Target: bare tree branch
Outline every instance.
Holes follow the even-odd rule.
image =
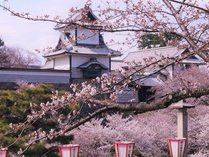
[[[170,10],[173,14],[176,20],[179,25],[179,26],[181,29],[183,34],[185,34],[184,37],[190,45],[195,52],[197,48],[196,49],[196,44],[192,39],[188,30],[184,24],[182,20],[178,14],[174,7],[169,1],[170,0],[163,0],[166,5]],[[207,54],[200,52],[199,54],[205,61],[209,61],[209,58]]]
[[[188,3],[187,4],[184,0],[183,2],[175,0],[169,0],[169,1],[180,4],[192,7],[193,8],[195,8],[199,10],[203,11],[208,14],[209,14],[209,10],[206,9],[192,4]]]

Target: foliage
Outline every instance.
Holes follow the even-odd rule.
[[[31,112],[27,117],[27,124],[32,124],[32,126],[39,129],[30,133],[30,137],[28,145],[31,146],[39,141],[41,143],[46,142],[45,145],[51,145],[50,149],[59,142],[58,138],[66,139],[60,143],[66,144],[73,139],[72,132],[76,140],[73,142],[80,143],[82,146],[83,152],[86,152],[85,156],[100,156],[99,152],[106,154],[111,147],[112,140],[132,140],[140,145],[136,148],[139,150],[139,154],[147,154],[147,152],[152,153],[149,155],[163,155],[167,153],[165,142],[159,142],[159,138],[166,142],[166,137],[162,137],[162,133],[156,132],[162,130],[167,137],[173,137],[174,135],[169,128],[173,128],[164,121],[174,123],[174,121],[169,119],[169,115],[156,111],[155,114],[160,116],[153,117],[154,113],[147,113],[139,116],[139,119],[132,121],[133,117],[120,120],[117,116],[110,116],[104,121],[100,120],[96,122],[92,121],[86,125],[81,126],[92,118],[97,116],[102,117],[107,110],[114,111],[134,111],[135,114],[153,110],[164,109],[173,102],[177,102],[182,99],[195,97],[200,99],[191,100],[193,104],[196,103],[200,104],[207,100],[205,97],[198,98],[203,95],[199,93],[203,92],[208,94],[208,74],[206,69],[198,70],[198,67],[193,67],[187,70],[180,70],[176,76],[171,79],[171,78],[155,88],[155,99],[152,100],[150,104],[142,103],[131,105],[131,110],[129,104],[120,105],[103,97],[98,97],[99,100],[92,97],[97,95],[96,91],[101,90],[101,92],[108,92],[109,89],[114,81],[118,83],[119,77],[105,75],[90,82],[84,82],[81,84],[71,84],[71,90],[59,96],[59,93],[55,92],[51,102],[45,103],[41,103],[39,107],[35,104],[32,104],[30,108]],[[94,103],[101,106],[91,113],[86,110],[85,117],[81,112],[86,103],[91,108],[95,107]],[[27,125],[20,123],[12,128],[17,130],[25,129]],[[196,153],[198,150],[194,148],[199,148],[201,146],[191,145],[191,154]],[[192,132],[191,138],[197,139],[196,132]],[[148,143],[151,134],[154,141],[153,143]],[[88,140],[81,140],[79,137],[85,138],[83,134],[87,136]],[[107,132],[111,134],[106,135],[102,132],[104,128],[106,133]],[[92,139],[92,144],[87,146],[84,143],[88,144]],[[118,121],[109,122],[111,118]],[[76,131],[72,130],[80,126],[80,128]],[[105,149],[98,152],[97,150],[103,149],[103,145]],[[90,133],[94,132],[92,136],[90,139]],[[137,133],[140,140],[135,137]],[[129,128],[123,127],[130,124]],[[95,151],[91,150],[90,146],[95,149]],[[130,114],[130,112],[126,112],[126,116]],[[199,130],[199,128],[195,128],[192,130]],[[95,86],[98,82],[100,86]],[[138,142],[144,138],[144,141]],[[161,148],[162,152],[157,150]],[[99,133],[95,133],[96,129]],[[154,121],[153,124],[149,122]],[[207,113],[206,111],[204,117]]]
[[[166,138],[174,136],[175,130],[175,118],[174,114],[170,111],[162,111],[160,112],[150,113],[146,113],[140,116],[135,116],[135,115],[125,118],[120,115],[114,115],[108,116],[103,120],[107,123],[102,125],[102,120],[93,120],[89,123],[87,123],[83,126],[79,127],[79,129],[73,131],[75,138],[73,142],[82,144],[81,151],[84,156],[98,156],[107,157],[111,156],[110,151],[112,146],[115,141],[130,141],[134,142],[137,150],[135,155],[140,156],[140,155],[144,157],[149,156],[166,156],[168,152],[167,148]],[[115,152],[112,152],[112,156]]]
[[[21,68],[26,68],[30,66],[28,65],[35,64],[39,64],[40,62],[35,54],[33,54],[28,51],[18,48],[3,46],[0,50],[0,67]]]
[[[110,115],[103,119],[95,119],[76,129],[72,131],[75,137],[73,142],[81,145],[81,154],[84,156],[98,156],[107,157],[112,156],[115,152],[111,152],[111,150],[115,141],[130,141],[135,142],[135,146],[137,151],[135,156],[145,157],[156,156],[168,156],[168,146],[167,139],[175,137],[177,133],[177,127],[176,110],[168,108],[169,109],[142,114],[144,115],[133,115],[128,117],[124,117],[120,114]],[[194,154],[201,156],[207,156],[209,143],[208,136],[208,121],[207,119],[209,110],[208,106],[203,106],[199,105],[194,109],[188,110],[189,118],[189,155],[194,156]]]
[[[4,42],[0,37],[0,47],[3,46],[4,46]]]
[[[162,38],[156,34],[148,34],[141,36],[141,39],[139,41],[139,47],[142,48],[147,48],[158,47],[162,47],[167,45],[166,41]]]
[[[162,35],[161,35],[149,33],[142,35],[138,42],[139,43],[139,47],[142,48],[146,48],[161,47],[168,46],[170,41],[178,40],[179,42],[181,39],[182,38],[174,33],[170,33],[166,32]]]
[[[37,147],[45,141],[51,148],[52,141],[57,144],[56,138],[63,137],[69,138],[73,129],[74,135],[79,135],[81,130],[83,130],[82,136],[86,134],[83,138],[91,142],[94,147],[103,150],[104,155],[110,147],[111,140],[118,138],[118,140],[125,139],[133,140],[137,143],[137,147],[142,154],[161,156],[168,153],[164,150],[166,147],[164,142],[168,135],[172,135],[170,127],[167,122],[169,122],[168,115],[161,117],[156,110],[167,108],[173,103],[186,99],[194,98],[193,103],[206,101],[209,93],[208,70],[203,71],[197,70],[188,72],[182,71],[177,76],[162,82],[156,89],[156,93],[153,99],[148,103],[139,103],[135,104],[129,103],[121,105],[116,102],[117,93],[122,89],[135,84],[136,90],[144,78],[155,76],[161,71],[170,66],[175,65],[182,61],[193,56],[198,55],[207,63],[209,60],[209,45],[208,41],[209,37],[209,18],[208,3],[201,1],[201,5],[196,1],[181,1],[173,0],[151,1],[139,0],[137,1],[127,0],[115,2],[113,6],[109,1],[101,3],[106,7],[98,6],[102,20],[91,22],[87,24],[88,20],[86,14],[92,1],[88,1],[85,7],[81,9],[73,8],[70,9],[69,17],[75,17],[79,11],[84,15],[83,21],[75,21],[70,18],[62,20],[59,16],[52,18],[48,15],[38,16],[32,16],[28,13],[19,13],[12,10],[8,7],[0,4],[0,7],[9,12],[13,15],[27,20],[55,22],[58,27],[67,28],[64,26],[83,27],[95,30],[114,32],[122,31],[126,32],[133,31],[135,35],[129,34],[124,44],[132,47],[135,39],[140,39],[145,33],[162,34],[169,32],[178,36],[182,40],[177,40],[169,35],[169,45],[173,45],[179,48],[188,48],[189,53],[172,57],[163,56],[159,59],[152,57],[145,59],[141,62],[131,62],[127,71],[123,70],[119,70],[112,74],[106,74],[99,78],[84,82],[81,84],[71,84],[71,90],[61,96],[55,93],[50,102],[38,104],[31,104],[29,109],[26,102],[22,101],[22,107],[16,107],[16,102],[19,97],[25,98],[20,94],[12,97],[13,93],[9,95],[13,98],[4,100],[2,108],[5,115],[10,118],[2,120],[1,125],[9,122],[19,120],[23,123],[11,124],[11,128],[17,131],[6,132],[7,128],[2,127],[2,132],[16,135],[11,137],[22,137],[15,144],[22,141],[21,146],[28,146],[19,155],[27,154],[27,151],[39,142]],[[190,137],[198,143],[192,142],[190,146],[190,154],[203,154],[208,146],[207,140],[207,126],[201,123],[202,119],[201,114],[208,118],[208,112],[202,113],[207,110],[207,106],[199,111],[196,117],[200,113],[200,119],[194,119],[194,122],[201,122],[194,125]],[[127,118],[120,121],[109,121],[106,126],[100,126],[101,121],[98,122],[88,123],[87,127],[82,125],[99,115],[104,115],[109,111],[133,112],[136,114],[141,114],[150,111],[156,111],[157,117],[152,117],[154,114],[145,113],[137,120]],[[83,117],[80,113],[84,103],[90,107],[95,106],[99,106],[95,111]],[[97,131],[101,134],[106,136],[100,136],[101,140],[93,134],[91,139],[88,133]],[[86,153],[98,155],[97,151],[88,152],[89,147],[83,147]],[[34,100],[32,96],[34,92],[29,92],[28,97]],[[81,143],[83,140],[76,136],[75,139]],[[154,41],[158,41],[157,37],[151,37]],[[129,125],[129,129],[124,127],[125,123]],[[21,134],[21,129],[25,130],[25,134]],[[12,113],[7,107],[13,109]],[[95,124],[99,129],[93,128]],[[125,7],[119,7],[122,3]],[[100,25],[103,27],[91,27]],[[7,96],[7,92],[1,94]],[[24,124],[23,118],[27,118]],[[74,130],[80,126],[80,130]],[[15,138],[7,140],[14,141]],[[147,119],[143,121],[143,116]],[[160,130],[165,133],[160,134]],[[102,129],[106,130],[104,134]],[[141,127],[138,127],[138,122]]]
[[[31,131],[38,130],[40,127],[44,130],[48,130],[52,128],[56,128],[56,123],[53,122],[53,120],[48,120],[44,119],[38,120],[31,125],[26,126],[25,130],[21,133],[20,130],[13,130],[10,125],[17,125],[15,124],[22,122],[26,123],[25,122],[27,115],[31,113],[30,104],[36,104],[38,108],[40,103],[46,103],[50,101],[51,101],[52,94],[53,90],[54,90],[52,86],[41,84],[37,85],[32,85],[24,86],[16,91],[12,90],[1,90],[0,93],[0,111],[1,109],[0,118],[0,136],[1,146],[8,146],[13,143],[14,141],[15,143],[11,146],[10,151],[12,151],[17,152],[21,147],[25,149],[25,143],[29,142],[29,135]],[[26,154],[26,155],[31,156],[36,156],[40,153],[44,154],[44,152],[48,151],[45,147],[45,143],[40,143],[33,145],[29,150]],[[22,137],[18,138],[17,138],[20,133]],[[48,153],[51,155],[53,154]]]

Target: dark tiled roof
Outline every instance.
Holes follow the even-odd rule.
[[[90,60],[85,63],[80,65],[80,66],[77,67],[80,69],[85,69],[94,64],[95,66],[95,64],[101,66],[101,68],[106,70],[107,69],[108,69],[106,66],[99,62],[98,62],[96,58],[90,58]]]

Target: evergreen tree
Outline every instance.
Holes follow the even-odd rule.
[[[56,129],[57,125],[52,116],[48,115],[48,118],[44,118],[40,120],[38,120],[34,123],[32,125],[28,125],[17,140],[17,138],[20,134],[21,130],[15,130],[10,127],[11,122],[14,125],[18,123],[25,123],[27,115],[31,112],[30,107],[30,103],[37,104],[36,107],[38,107],[41,102],[45,103],[51,100],[53,88],[48,85],[41,84],[34,86],[26,86],[19,89],[17,91],[13,90],[0,90],[0,136],[1,146],[6,147],[13,143],[15,143],[8,148],[13,152],[17,152],[21,148],[25,148],[24,143],[29,143],[29,135],[31,131],[37,130],[41,127],[44,131],[48,131],[52,128]],[[45,146],[45,143],[37,143],[30,148],[26,155],[32,157],[36,157],[49,151]],[[56,139],[57,141],[68,142],[73,137],[70,135],[68,139],[68,137]],[[47,153],[50,157],[57,156],[53,151],[51,153]]]
[[[4,42],[0,37],[0,47],[3,46],[4,46]]]
[[[178,35],[172,32],[167,32],[165,33],[161,36],[157,34],[151,34],[153,33],[145,34],[144,34],[138,42],[139,43],[139,47],[142,48],[147,48],[158,47],[162,47],[167,46],[169,41],[173,40],[177,40],[180,41],[181,39],[182,38]]]

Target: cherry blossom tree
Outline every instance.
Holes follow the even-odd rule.
[[[3,40],[0,39],[0,65],[1,69],[3,67],[9,68],[7,67],[14,68],[26,68],[30,66],[31,65],[36,64],[36,65],[40,64],[40,62],[36,55],[31,53],[30,52],[23,49],[13,47],[9,47],[5,45]]]
[[[93,126],[97,126],[98,134],[91,135],[89,142],[92,142],[100,140],[96,136],[100,137],[99,133],[106,137],[102,131],[106,132],[110,129],[115,128],[110,133],[112,136],[111,140],[133,140],[140,145],[137,148],[146,154],[146,150],[143,146],[147,145],[147,149],[153,149],[152,155],[159,153],[156,148],[159,147],[166,149],[166,142],[162,143],[156,142],[160,139],[166,141],[166,138],[174,136],[173,132],[175,128],[171,129],[175,124],[174,120],[169,120],[169,116],[162,117],[160,116],[155,117],[149,116],[159,113],[153,110],[165,109],[173,102],[184,99],[189,98],[188,101],[193,104],[201,104],[205,105],[205,101],[207,101],[208,85],[208,73],[206,69],[198,70],[197,66],[177,74],[175,78],[169,79],[162,85],[156,87],[155,99],[149,103],[142,103],[136,104],[132,103],[122,104],[118,104],[108,98],[110,97],[104,98],[100,97],[100,93],[109,93],[109,91],[112,81],[110,76],[103,76],[100,81],[99,78],[91,81],[91,83],[84,82],[81,84],[71,84],[71,92],[68,92],[64,95],[60,96],[55,92],[52,101],[47,103],[41,103],[40,106],[36,104],[31,104],[31,111],[29,115],[28,113],[27,120],[23,123],[9,125],[15,130],[20,129],[24,130],[39,119],[54,119],[58,125],[55,129],[52,127],[50,131],[46,131],[41,128],[29,134],[30,140],[26,145],[24,150],[20,151],[19,154],[24,154],[28,148],[40,141],[47,141],[52,144],[47,145],[47,149],[54,148],[53,139],[74,134],[75,141],[80,143],[84,146],[83,150],[85,153],[85,149],[90,149],[79,139],[80,133],[78,132],[82,130],[89,133],[94,130]],[[101,121],[93,122],[90,120],[95,117],[100,118],[105,117],[108,111],[119,112],[130,114],[132,110],[134,114],[140,114],[140,118],[136,121],[132,121],[129,118],[120,120],[113,116],[107,116],[107,123],[100,126]],[[201,132],[205,136],[205,132],[200,129],[204,126],[193,125],[195,126],[190,137],[190,139],[198,140],[202,140],[201,136],[197,135],[197,132]],[[100,138],[101,144],[97,142],[92,144],[101,145],[101,151],[96,151],[90,152],[98,155],[98,152],[106,154],[106,151],[111,147],[111,143],[110,139],[105,145]],[[161,133],[158,127],[155,131],[152,125],[158,123],[160,126],[163,118],[167,123],[172,124],[172,127],[162,123],[162,131]],[[146,137],[151,134],[151,131],[156,144],[155,147],[150,143],[145,143],[150,141]],[[135,133],[139,133],[139,129],[141,133],[138,136],[143,139],[144,135],[144,143],[138,143]],[[88,112],[86,109],[84,114],[81,109],[87,105],[90,109],[94,108],[93,112]],[[206,108],[204,111],[196,112],[194,116],[199,114],[207,116]],[[143,123],[140,125],[143,121],[152,126],[148,127],[144,127]],[[111,117],[116,120],[114,123],[108,122]],[[96,86],[98,79],[103,88]],[[148,111],[153,111],[153,114],[141,114]],[[205,148],[208,142],[198,147],[199,148]],[[60,112],[64,109],[71,107],[67,112]],[[130,125],[128,129],[124,128],[124,125]],[[197,148],[194,141],[192,148]],[[147,123],[153,120],[152,119],[156,121],[152,123]],[[122,133],[117,132],[117,127]],[[162,132],[164,132],[163,137],[160,136]],[[194,153],[199,150],[194,149]],[[166,153],[165,149],[162,153],[162,154]],[[87,125],[81,126],[87,122]],[[100,90],[99,94],[96,92]]]
[[[85,156],[100,156],[107,157],[115,153],[113,152],[109,151],[113,149],[113,143],[116,141],[131,141],[135,142],[137,151],[134,151],[134,155],[137,156],[149,157],[150,156],[169,156],[167,139],[175,136],[177,127],[176,110],[170,108],[166,109],[152,112],[148,112],[143,114],[137,115],[132,115],[125,118],[118,114],[109,116],[109,115],[104,119],[94,119],[90,122],[87,123],[72,131],[75,137],[73,143],[81,143],[81,153]],[[208,152],[207,148],[209,143],[208,142],[208,122],[207,118],[209,109],[208,106],[202,105],[197,105],[195,109],[189,110],[189,143],[188,147],[190,156],[207,156]]]
[[[39,65],[41,64],[39,58],[38,60],[37,55],[23,49],[11,47],[10,47],[5,46],[0,48],[0,57],[1,55],[0,63],[0,67],[13,68],[27,68],[31,65]]]
[[[0,46],[4,46],[4,42],[0,37]]]
[[[110,74],[106,74],[98,78],[78,84],[70,84],[70,91],[60,97],[55,93],[51,102],[45,103],[41,103],[39,107],[35,104],[31,104],[31,111],[28,115],[25,123],[10,125],[14,129],[20,129],[31,124],[38,119],[47,117],[47,115],[52,115],[59,123],[59,127],[55,129],[53,127],[48,133],[41,129],[29,135],[31,139],[18,154],[23,155],[29,147],[35,143],[45,140],[50,140],[60,136],[64,136],[93,118],[99,116],[104,116],[108,112],[133,112],[136,114],[141,114],[150,111],[154,111],[167,108],[173,103],[183,100],[194,98],[193,103],[197,102],[205,102],[209,93],[209,86],[207,69],[200,69],[183,71],[173,78],[169,79],[160,86],[155,88],[156,92],[153,99],[148,103],[127,103],[122,105],[115,102],[117,93],[121,88],[125,88],[131,84],[158,73],[162,70],[171,65],[179,63],[182,60],[197,54],[207,63],[209,60],[208,52],[209,48],[209,26],[208,22],[209,18],[209,5],[205,2],[198,3],[198,1],[188,0],[172,0],[150,1],[140,0],[136,2],[131,0],[125,0],[121,2],[117,1],[113,5],[109,1],[105,2],[105,6],[98,6],[98,14],[101,18],[101,23],[94,23],[86,24],[85,21],[73,21],[71,17],[78,11],[84,14],[88,11],[91,1],[87,1],[86,5],[83,9],[71,8],[68,19],[62,19],[58,16],[53,18],[48,15],[38,16],[33,16],[28,13],[19,13],[4,5],[0,5],[0,7],[11,13],[14,16],[29,20],[38,21],[53,22],[59,25],[75,25],[91,29],[91,25],[102,25],[102,27],[94,28],[94,30],[98,29],[102,31],[113,32],[133,32],[134,34],[127,35],[126,42],[120,44],[125,44],[131,46],[134,40],[139,38],[147,33],[154,33],[160,36],[169,33],[177,35],[182,40],[171,39],[168,44],[176,46],[179,48],[188,48],[191,52],[172,58],[163,56],[159,59],[154,58],[148,58],[142,62],[134,63],[129,63],[129,71],[120,71]],[[82,108],[87,105],[90,108],[94,108],[93,112],[88,112],[82,115]],[[60,109],[70,106],[71,110],[67,113],[60,114]],[[148,75],[143,75],[147,69],[155,69]],[[156,145],[160,137],[156,135]],[[135,136],[127,136],[127,138],[133,139]],[[113,134],[113,130],[112,135],[119,139],[117,134]],[[125,134],[125,129],[121,134]],[[143,145],[146,145],[146,141],[144,141]],[[84,124],[84,130],[87,129]],[[152,131],[151,129],[146,136]],[[79,132],[74,133],[79,135]],[[166,131],[170,134],[169,130]],[[135,121],[129,122],[134,123]]]

